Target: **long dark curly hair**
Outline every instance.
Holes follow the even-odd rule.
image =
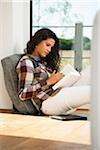
[[[59,40],[54,32],[47,28],[41,28],[43,29],[39,29],[34,35],[34,37],[33,35],[31,39],[27,44],[27,54],[32,54],[36,46],[37,45],[42,41],[47,39],[50,38],[54,39],[55,41],[55,43],[51,50],[51,51],[45,58],[41,58],[42,60],[42,61],[46,62],[47,66],[48,67],[52,69],[53,70],[54,70],[58,71],[59,69],[60,62],[59,47]]]

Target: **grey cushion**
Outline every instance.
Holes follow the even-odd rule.
[[[20,100],[18,96],[18,80],[16,70],[16,66],[18,62],[22,55],[20,54],[13,54],[13,55],[6,57],[3,59],[1,61],[4,73],[4,76],[6,88],[13,104],[17,111],[23,114],[36,114],[37,112],[31,101],[32,100],[22,101]]]

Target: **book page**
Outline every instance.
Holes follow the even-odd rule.
[[[60,72],[63,73],[65,76],[53,86],[53,89],[56,90],[57,88],[66,87],[72,86],[72,85],[80,79],[80,73],[73,68],[70,64],[68,64],[63,68],[64,69]]]

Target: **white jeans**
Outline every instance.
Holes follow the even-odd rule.
[[[68,87],[64,88],[58,93],[54,96],[49,98],[42,103],[42,105],[41,109],[44,114],[51,115],[55,115],[66,114],[67,112],[68,111],[73,108],[76,108],[85,104],[91,103],[90,102],[90,86],[75,86],[73,87]]]
[[[41,109],[44,114],[49,115],[57,115],[66,114],[70,111],[69,110],[73,111],[73,109],[81,106],[85,104],[91,103],[90,102],[90,85],[86,85],[88,84],[87,78],[85,81],[85,78],[86,76],[82,75],[81,79],[79,79],[81,80],[77,82],[79,83],[71,87],[66,87],[62,89],[61,90],[61,91],[54,96],[47,99],[48,100],[43,101]],[[82,82],[84,78],[84,82],[82,84]],[[86,75],[86,72],[85,74]]]

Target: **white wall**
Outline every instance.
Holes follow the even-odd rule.
[[[91,97],[92,101],[91,104],[91,122],[92,120],[91,129],[92,145],[92,150],[100,150],[100,11],[99,11],[96,16],[94,22],[93,31],[92,48],[92,82]]]
[[[30,19],[29,12],[30,14],[29,4],[29,0],[10,0],[2,0],[4,1],[0,1],[0,60],[5,57],[12,54],[16,53],[20,53],[23,52],[24,47],[25,49],[26,44],[30,37],[29,30],[30,32]],[[0,64],[0,108],[12,108],[12,104],[7,92],[5,88],[4,80],[3,76],[3,72],[1,64],[1,61]]]

